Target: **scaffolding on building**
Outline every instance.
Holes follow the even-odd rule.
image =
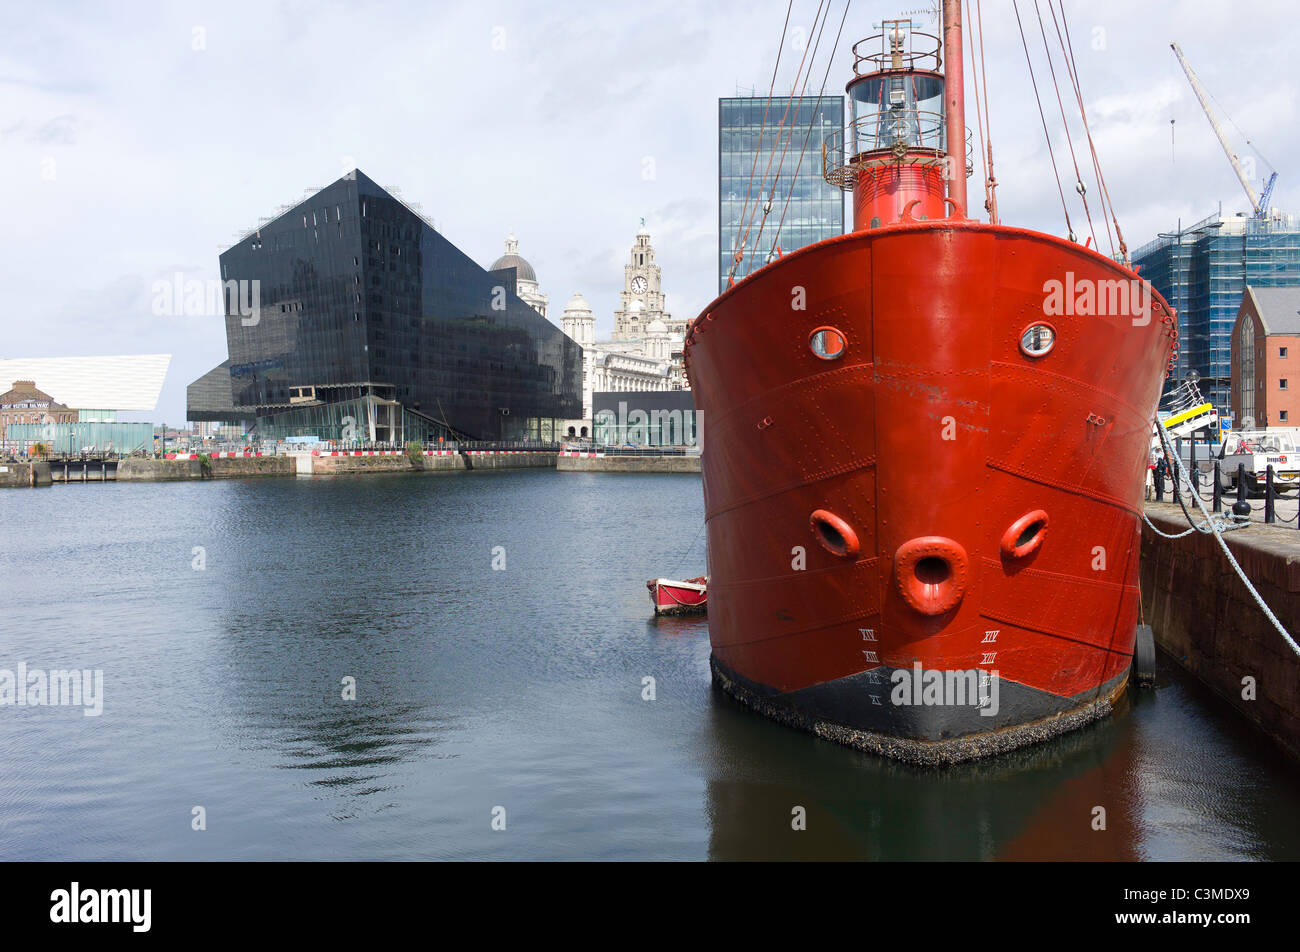
[[[1219,212],[1185,228],[1164,234],[1140,248],[1133,256],[1134,264],[1177,312],[1181,351],[1168,385],[1176,386],[1195,370],[1206,398],[1222,411],[1232,410],[1231,385],[1232,334],[1246,284],[1262,287],[1300,286],[1300,216],[1271,212],[1267,218],[1223,217]]]

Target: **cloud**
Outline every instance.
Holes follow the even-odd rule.
[[[224,333],[212,322],[155,317],[149,310],[149,283],[180,268],[188,279],[216,279],[218,253],[279,206],[339,177],[346,157],[381,183],[398,183],[454,243],[484,266],[495,259],[512,227],[551,301],[555,320],[574,289],[583,291],[607,334],[640,217],[648,219],[672,313],[689,317],[706,307],[717,287],[717,99],[745,86],[768,88],[786,5],[734,0],[644,7],[576,2],[326,3],[233,1],[213,6],[29,6],[0,38],[0,82],[6,98],[0,162],[8,187],[0,251],[11,272],[3,348],[12,354],[167,352],[176,354],[157,417],[182,420],[185,384],[225,358]],[[1257,178],[1269,171],[1245,140],[1281,167],[1275,202],[1300,210],[1300,180],[1283,161],[1300,146],[1292,62],[1300,30],[1275,3],[1101,1],[1069,6],[1074,47],[1103,170],[1130,248],[1219,207],[1232,214],[1247,202],[1168,45],[1176,39],[1221,107],[1235,149],[1257,160]],[[984,23],[1000,207],[1005,222],[1063,235],[1065,225],[1016,26],[994,5]],[[1040,91],[1075,229],[1086,228],[1054,96],[1040,72]],[[853,7],[827,85],[836,94],[851,74],[850,45],[870,32],[870,16]],[[841,7],[837,3],[813,75],[818,86]],[[798,56],[783,55],[777,87],[792,83]],[[800,0],[790,22],[807,25],[817,4]],[[1099,191],[1081,152],[1090,200]],[[971,195],[983,192],[978,162]],[[1074,117],[1075,149],[1086,148]],[[1268,25],[1242,34],[1242,23]]]
[[[0,139],[8,140],[19,136],[26,141],[43,146],[74,146],[76,142],[76,121],[72,115],[61,115],[39,124],[22,120],[0,131]]]

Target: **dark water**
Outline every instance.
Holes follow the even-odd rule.
[[[1142,694],[1107,721],[1037,748],[946,771],[925,771],[877,759],[762,720],[710,689],[705,622],[650,620],[645,578],[703,571],[698,477],[507,473],[64,487],[0,492],[0,667],[97,668],[105,672],[104,714],[94,718],[68,707],[0,707],[0,859],[542,859],[941,858],[1300,859],[1300,774],[1201,688],[1167,665],[1157,691]],[[807,831],[789,829],[794,806],[807,809]],[[207,830],[191,830],[193,807],[205,807]],[[356,678],[357,700],[341,700],[344,677]],[[1090,827],[1095,806],[1106,808],[1107,830]],[[641,699],[645,677],[655,678],[656,700]],[[491,569],[496,545],[505,549],[505,571]],[[491,829],[497,806],[505,807],[506,830]],[[205,549],[205,569],[192,568],[196,545]]]

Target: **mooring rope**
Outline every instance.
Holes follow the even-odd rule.
[[[1249,522],[1227,523],[1206,510],[1198,492],[1193,492],[1196,503],[1206,521],[1199,525],[1193,523],[1190,529],[1178,535],[1169,535],[1157,530],[1143,511],[1143,519],[1149,527],[1159,535],[1173,539],[1180,538],[1193,532],[1212,533],[1229,562],[1261,610],[1284,639],[1295,654],[1300,657],[1300,646],[1282,624],[1260,595],[1227,546],[1223,536],[1224,531],[1247,527]],[[1183,467],[1181,457],[1172,451],[1166,429],[1157,421],[1156,425],[1166,452],[1173,457],[1180,484],[1192,487],[1192,482]],[[1191,523],[1191,517],[1183,503],[1185,513]]]
[[[680,574],[685,565],[687,560],[693,551],[700,537],[704,532],[707,523],[702,521],[696,535],[683,554],[677,567],[674,571],[675,574]]]

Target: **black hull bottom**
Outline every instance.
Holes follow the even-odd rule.
[[[894,669],[883,668],[794,692],[782,694],[756,684],[732,672],[711,655],[712,680],[723,692],[771,719],[857,749],[917,765],[938,766],[984,758],[1047,740],[1107,716],[1128,682],[1128,669],[1097,688],[1068,699],[1005,680],[998,685],[998,714],[983,716],[976,705],[898,705],[891,703],[889,687]],[[870,693],[879,694],[879,704],[867,700]]]

